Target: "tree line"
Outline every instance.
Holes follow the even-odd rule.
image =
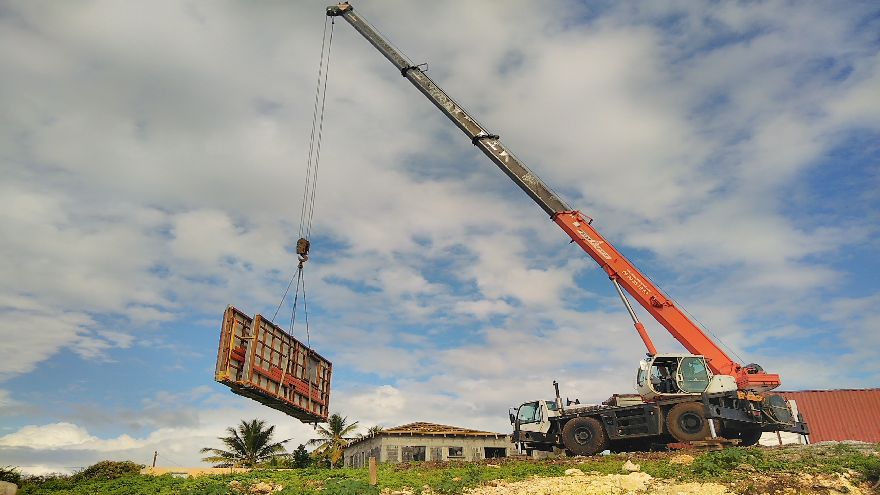
[[[208,455],[202,460],[220,468],[235,467],[248,467],[304,468],[309,466],[334,468],[343,466],[343,451],[348,445],[359,426],[357,421],[349,423],[347,418],[335,412],[328,419],[327,423],[316,427],[317,437],[301,444],[289,453],[284,445],[293,439],[274,441],[275,426],[266,424],[264,420],[255,419],[248,421],[242,419],[237,427],[227,427],[227,436],[219,437],[225,448],[204,447],[200,452]],[[383,431],[381,426],[374,426],[368,429],[367,436]],[[310,452],[308,447],[315,447]]]

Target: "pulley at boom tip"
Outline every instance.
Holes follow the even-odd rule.
[[[331,16],[331,17],[343,15],[346,12],[352,10],[352,7],[349,2],[341,2],[339,4],[327,7],[326,12],[327,16]]]

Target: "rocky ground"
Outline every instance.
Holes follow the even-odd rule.
[[[841,494],[859,495],[874,493],[867,487],[860,487],[847,475],[799,476],[787,474],[783,475],[758,475],[752,481],[724,484],[709,482],[684,482],[654,478],[646,473],[634,472],[626,475],[586,473],[578,470],[571,470],[565,477],[535,478],[514,483],[492,482],[488,485],[466,492],[472,495],[628,495],[646,494],[669,495],[719,495],[734,494],[763,495],[814,494],[818,495]]]
[[[833,495],[838,494],[863,495],[880,495],[880,481],[866,481],[865,468],[860,472],[845,467],[838,456],[846,452],[869,459],[880,456],[880,445],[851,443],[844,445],[793,446],[782,449],[757,449],[754,456],[742,456],[745,462],[721,468],[715,477],[710,476],[695,480],[687,475],[689,469],[699,467],[694,463],[702,454],[695,452],[664,452],[629,454],[627,458],[615,457],[620,464],[613,467],[617,473],[609,473],[607,464],[604,472],[591,470],[602,462],[593,457],[579,468],[567,468],[563,476],[544,477],[535,476],[519,481],[491,480],[478,487],[463,491],[469,495],[637,495],[645,494],[674,495],[704,494],[709,495],[739,494],[746,495],[781,495],[798,494]],[[678,468],[672,476],[655,477],[643,471],[642,466],[652,464],[655,471],[658,463]],[[414,492],[407,490],[401,491],[383,490],[385,495],[404,495]],[[423,495],[435,493],[427,485],[420,490]],[[868,471],[876,479],[876,461]],[[570,462],[571,458],[559,458],[560,463]]]
[[[567,469],[564,477],[536,478],[517,482],[494,482],[467,492],[471,495],[626,495],[633,494],[682,495],[698,494],[713,495],[737,494],[750,495],[778,495],[801,494],[831,495],[835,494],[866,495],[878,493],[875,488],[863,482],[856,472],[848,470],[842,473],[814,474],[781,470],[776,472],[759,472],[750,464],[742,464],[734,468],[736,475],[732,481],[714,482],[681,481],[673,479],[659,479],[641,471],[640,465],[632,460],[628,460],[621,466],[621,470],[630,474],[603,474],[596,472],[585,472],[579,469]],[[694,457],[686,453],[662,454],[670,464],[689,465],[694,462]],[[812,447],[803,446],[808,450]],[[638,455],[633,459],[638,461]]]

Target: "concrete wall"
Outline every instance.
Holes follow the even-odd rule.
[[[421,452],[421,449],[407,449],[407,447],[424,447],[424,461],[450,461],[459,460],[466,461],[477,460],[485,458],[485,448],[504,449],[503,455],[508,456],[516,452],[515,447],[508,436],[500,435],[495,437],[447,436],[411,436],[381,435],[361,441],[345,449],[344,454],[345,467],[367,467],[369,456],[376,456],[378,462],[402,462],[407,452],[411,454]]]

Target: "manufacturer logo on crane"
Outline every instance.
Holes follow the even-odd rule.
[[[601,255],[605,259],[611,261],[613,257],[600,246],[605,242],[604,241],[600,241],[589,236],[584,230],[578,229],[577,231],[584,240],[593,247],[593,249]]]
[[[641,279],[629,271],[628,269],[625,269],[620,272],[621,276],[625,277],[635,288],[637,290],[646,296],[651,296],[653,291],[651,291]]]

